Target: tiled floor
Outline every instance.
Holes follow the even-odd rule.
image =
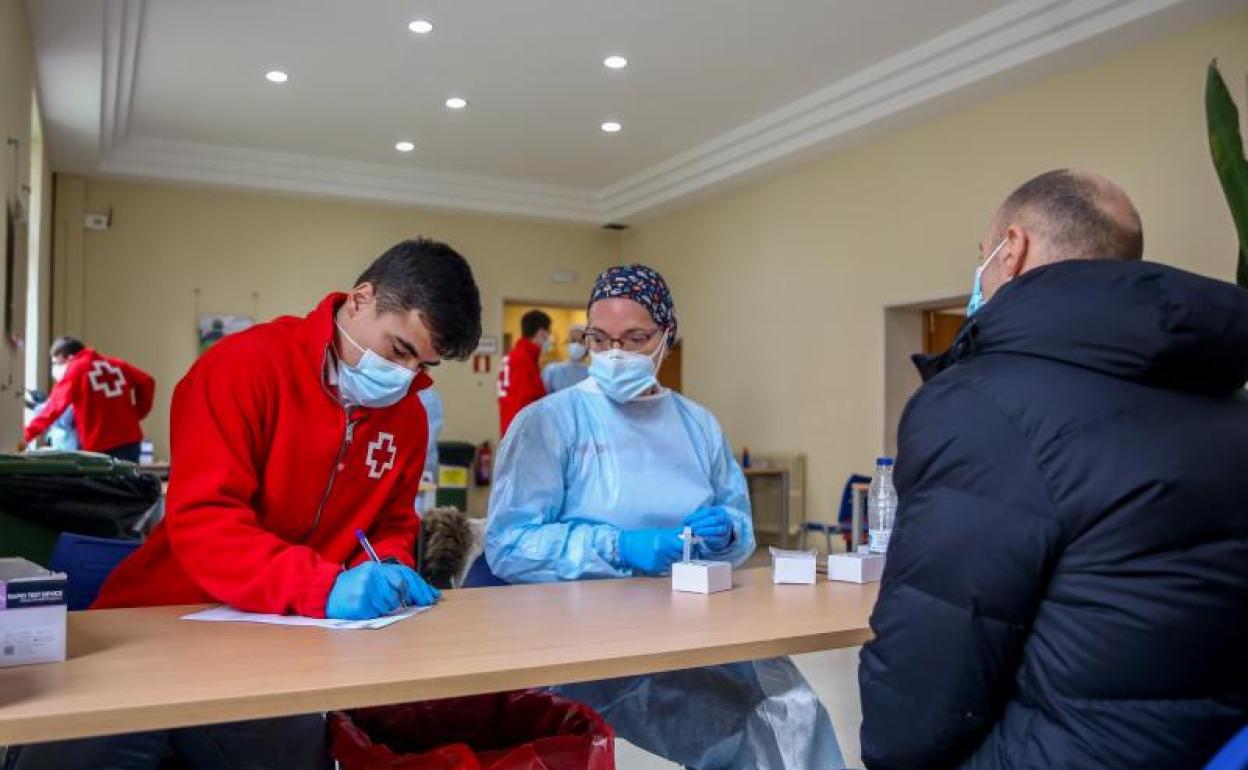
[[[857,683],[857,666],[859,647],[795,656],[794,660],[824,703],[830,714],[848,768],[860,767],[858,732],[861,714]],[[639,749],[621,740],[617,745],[617,767],[621,770],[670,770],[678,766]]]

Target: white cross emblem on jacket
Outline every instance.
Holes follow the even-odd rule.
[[[92,369],[88,376],[92,391],[102,392],[106,398],[113,398],[121,395],[126,381],[123,372],[116,366],[102,359],[97,359],[93,364]]]
[[[376,438],[368,444],[366,462],[369,467],[369,478],[380,479],[386,472],[394,467],[396,459],[397,449],[393,435],[386,432],[379,432]]]

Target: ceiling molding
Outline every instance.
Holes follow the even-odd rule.
[[[103,29],[100,149],[104,157],[127,137],[130,112],[133,101],[135,75],[137,70],[138,50],[145,0],[105,0]]]
[[[899,54],[608,187],[599,193],[608,221],[622,220],[647,212],[807,148],[830,141],[889,116],[1164,9],[1184,0],[1019,0]]]
[[[108,175],[230,186],[329,197],[585,223],[601,224],[602,210],[591,193],[573,188],[455,174],[413,170],[389,165],[337,160],[289,153],[223,147],[204,144],[131,136],[100,163],[100,171]]]
[[[320,196],[592,224],[625,221],[718,187],[749,172],[762,172],[803,151],[835,147],[868,126],[1168,8],[1201,0],[1018,0],[599,190],[582,189],[283,153],[132,136],[128,128],[145,0],[105,0],[99,172],[118,176],[211,184]]]

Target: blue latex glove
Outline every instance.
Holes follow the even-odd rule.
[[[439,590],[426,582],[422,576],[414,570],[404,565],[399,564],[391,567],[391,576],[397,571],[402,580],[405,589],[404,602],[409,606],[425,607],[435,604],[440,600],[441,594]]]
[[[682,559],[684,542],[680,537],[682,529],[637,529],[621,531],[619,538],[619,553],[622,560],[635,571],[648,574],[663,574],[669,571],[672,564]]]
[[[357,620],[370,619],[386,615],[401,607],[403,602],[420,606],[427,606],[435,603],[440,596],[438,591],[430,586],[413,569],[400,565],[371,562],[361,564],[340,574],[333,585],[326,603],[326,618]]]
[[[731,519],[727,511],[721,507],[705,507],[685,517],[682,524],[691,528],[694,535],[702,540],[702,549],[712,553],[724,552],[731,545],[733,532]]]

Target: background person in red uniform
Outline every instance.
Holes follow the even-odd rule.
[[[480,334],[480,295],[467,262],[450,247],[427,239],[399,243],[370,265],[348,294],[331,293],[306,318],[284,317],[224,338],[201,357],[175,389],[171,415],[172,461],[166,517],[147,542],[112,573],[96,604],[96,608],[222,602],[249,611],[354,619],[381,616],[407,604],[432,605],[439,596],[411,567],[419,522],[414,506],[426,454],[427,420],[417,392],[432,383],[425,370],[445,358],[463,359],[476,348]],[[174,751],[196,754],[195,767],[329,768],[323,717],[307,716],[75,741],[24,748],[18,768],[139,767],[134,758],[163,757]],[[357,528],[366,532],[383,564],[367,560],[355,536]],[[227,755],[198,761],[206,744]]]
[[[526,406],[547,395],[541,376],[540,357],[551,343],[551,318],[541,310],[534,309],[525,313],[521,320],[521,338],[504,359],[499,378],[500,441],[505,434],[514,417]]]
[[[59,337],[52,345],[50,351],[55,384],[44,407],[25,429],[24,440],[28,444],[39,438],[71,406],[81,450],[105,453],[123,460],[138,463],[143,435],[140,422],[151,412],[156,382],[149,374],[123,360],[103,355],[71,337]]]

